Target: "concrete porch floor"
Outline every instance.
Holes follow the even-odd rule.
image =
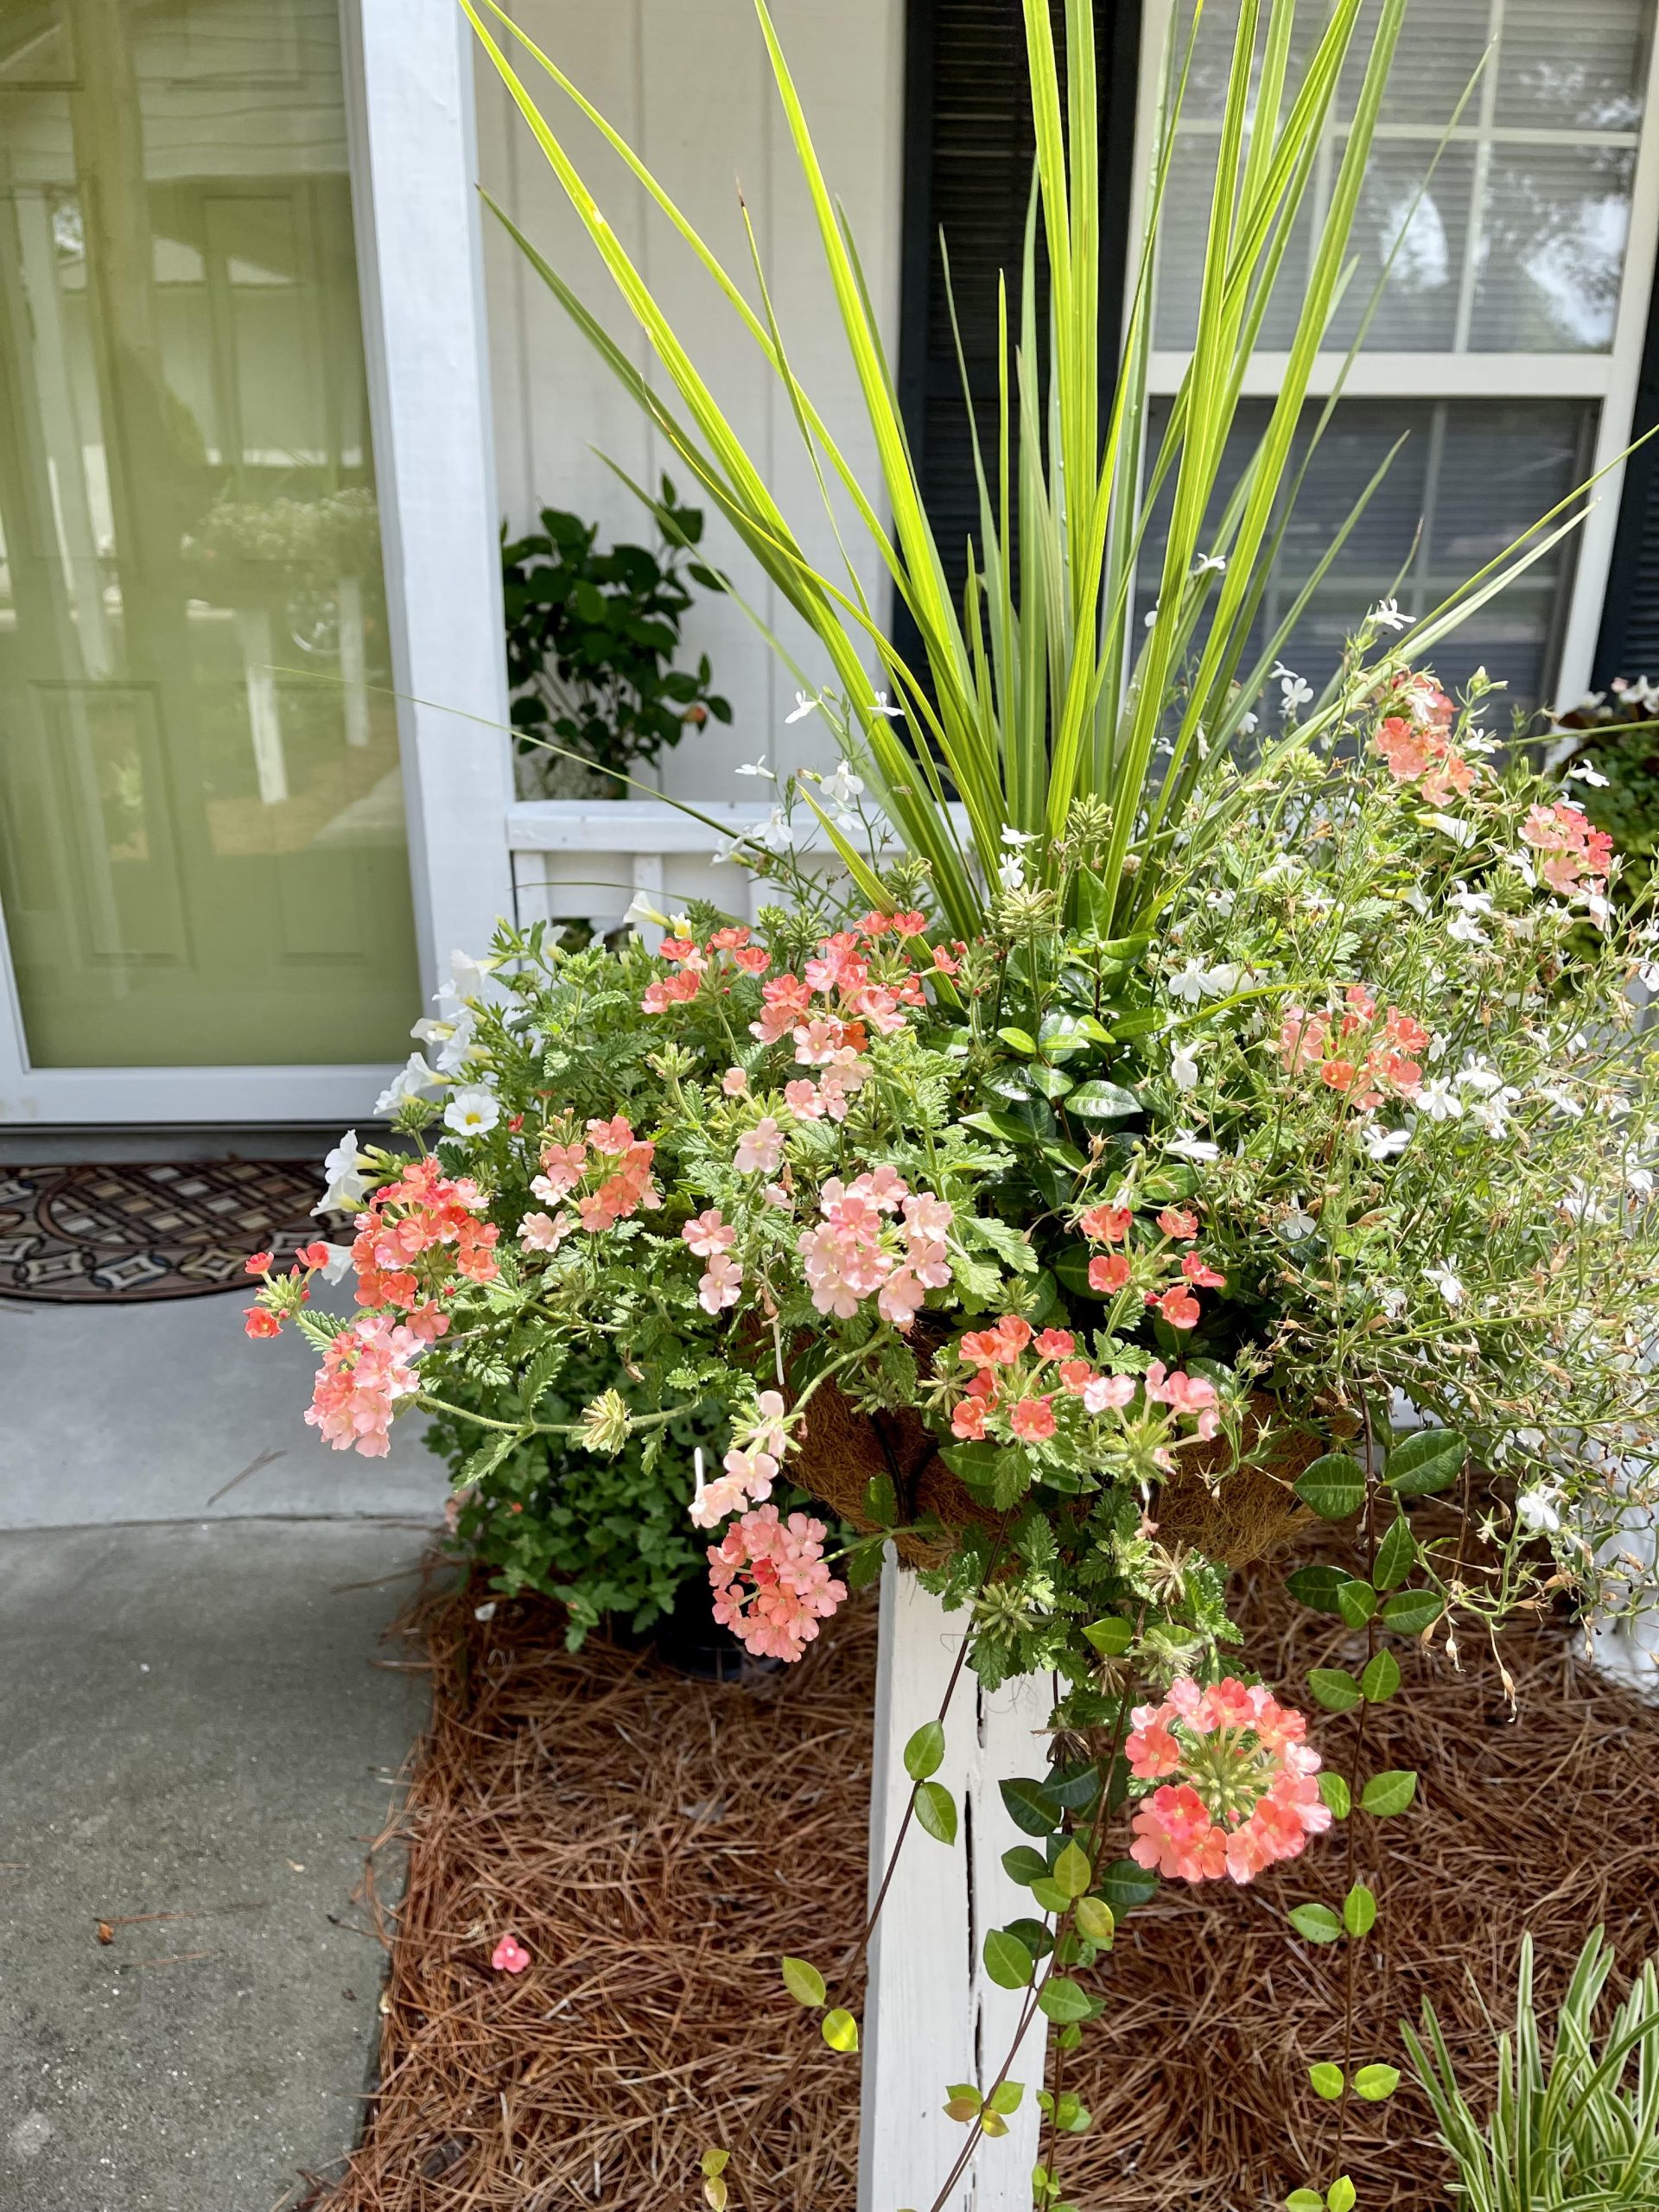
[[[420,1677],[378,1667],[381,1631],[409,1599],[445,1492],[444,1471],[401,1422],[387,1462],[327,1452],[302,1421],[313,1357],[302,1343],[251,1344],[242,1335],[238,1299],[227,1294],[145,1306],[0,1306],[0,2212],[270,2212],[291,2198],[302,2168],[326,2170],[353,2142],[375,2046],[382,1959],[349,1897],[423,1713]],[[203,1916],[132,1922],[100,1946],[97,1920],[167,1912]]]

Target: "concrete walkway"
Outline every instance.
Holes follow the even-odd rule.
[[[382,1960],[349,1898],[424,1709],[422,1679],[378,1666],[381,1631],[410,1599],[446,1491],[445,1471],[401,1422],[387,1462],[328,1452],[302,1421],[313,1357],[302,1344],[251,1344],[242,1334],[237,1299],[215,1296],[150,1306],[67,1307],[0,1302],[0,2212],[269,2212],[291,2199],[301,2169],[326,2170],[353,2141],[375,2046]],[[201,1916],[130,1921],[101,1946],[96,1923],[155,1913]]]

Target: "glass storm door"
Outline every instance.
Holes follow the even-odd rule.
[[[265,1110],[305,1113],[304,1071],[401,1059],[420,1001],[353,234],[340,22],[335,0],[0,0],[0,905],[25,1070],[73,1071],[114,1071],[259,1070]],[[65,1074],[49,1119],[75,1120],[76,1083]],[[181,1077],[176,1118],[201,1118]]]

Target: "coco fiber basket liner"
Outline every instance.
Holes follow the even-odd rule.
[[[583,2205],[632,2212],[696,2206],[701,2149],[728,2146],[734,2204],[749,2212],[853,2212],[858,2064],[830,2055],[779,1983],[778,1955],[798,1949],[830,1966],[856,1940],[863,1911],[875,1618],[868,1599],[848,1605],[800,1668],[733,1685],[689,1684],[643,1656],[597,1643],[568,1655],[557,1610],[538,1600],[504,1603],[477,1622],[473,1593],[428,1599],[407,1633],[425,1635],[436,1702],[407,1806],[408,1889],[392,1936],[380,2088],[348,2174],[313,2195],[315,2212],[534,2212]],[[1520,1706],[1514,1719],[1491,1654],[1467,1653],[1462,1675],[1414,1659],[1402,1695],[1371,1716],[1375,1764],[1422,1770],[1418,1807],[1372,1829],[1363,1867],[1383,1908],[1360,1991],[1361,2056],[1400,2060],[1395,2021],[1431,1997],[1471,2082],[1491,2075],[1489,2018],[1507,2012],[1522,1928],[1537,1938],[1548,2001],[1589,1927],[1604,1923],[1626,1969],[1659,1944],[1659,1714],[1592,1671],[1563,1625],[1516,1630],[1502,1646]],[[1167,1889],[1126,1920],[1107,1969],[1111,2010],[1067,2064],[1096,2125],[1065,2152],[1066,2193],[1086,2212],[1262,2212],[1332,2158],[1336,2117],[1308,2088],[1306,2064],[1341,2053],[1339,1967],[1288,1931],[1285,1907],[1341,1885],[1338,1854],[1317,1844],[1305,1859],[1247,1888]],[[1366,2205],[1415,2212],[1446,2206],[1447,2168],[1409,2082],[1389,2105],[1359,2108],[1343,2157]],[[1294,1694],[1310,1666],[1353,1660],[1342,1627],[1291,1606],[1270,1569],[1250,1570],[1240,1584],[1248,1661]],[[533,1955],[518,1978],[491,1972],[491,1947],[511,1927]],[[1319,1719],[1315,1732],[1338,1760],[1351,1722]]]

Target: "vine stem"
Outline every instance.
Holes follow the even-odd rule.
[[[1347,1935],[1344,1967],[1343,2087],[1339,2105],[1333,2179],[1340,2175],[1352,2097],[1351,2083],[1356,2011],[1356,1974],[1360,1938]],[[1345,1869],[1345,1891],[1351,1892],[1355,1885],[1362,1784],[1361,1776],[1370,1707],[1369,1697],[1361,1704],[1349,1781],[1350,1802]],[[1374,1589],[1376,1550],[1376,1479],[1375,1444],[1369,1401],[1361,1391],[1361,1410],[1366,1451],[1366,1497],[1364,1528],[1366,1578]],[[1366,1622],[1368,1669],[1376,1652],[1376,1614],[1374,1609]]]
[[[1054,1947],[1046,1967],[1024,2005],[1014,2033],[995,2080],[982,2095],[986,2107],[1006,2081],[1040,2003],[1041,1995],[1058,1966],[1060,1941],[1074,1908],[1069,1908],[1057,1923]],[[1127,1691],[1121,1697],[1110,1745],[1103,1763],[1104,1776],[1090,1840],[1090,1864],[1096,1860],[1109,1812],[1110,1779],[1118,1755],[1124,1719],[1130,1708]],[[950,2192],[977,2152],[983,2133],[976,2123],[971,2123],[968,2139],[928,2212],[944,2212]],[[1050,2139],[1058,2141],[1057,2125]]]
[[[866,1954],[896,1873],[897,1866],[913,1818],[919,1783],[913,1782],[897,1837],[891,1850],[874,1900],[861,1936],[840,1972],[842,1980],[852,1974]],[[943,1726],[963,1672],[969,1650],[971,1620],[964,1631],[935,1719]],[[976,1594],[984,1590],[1000,1562],[1008,1526],[1006,1515],[999,1527],[995,1544]]]

